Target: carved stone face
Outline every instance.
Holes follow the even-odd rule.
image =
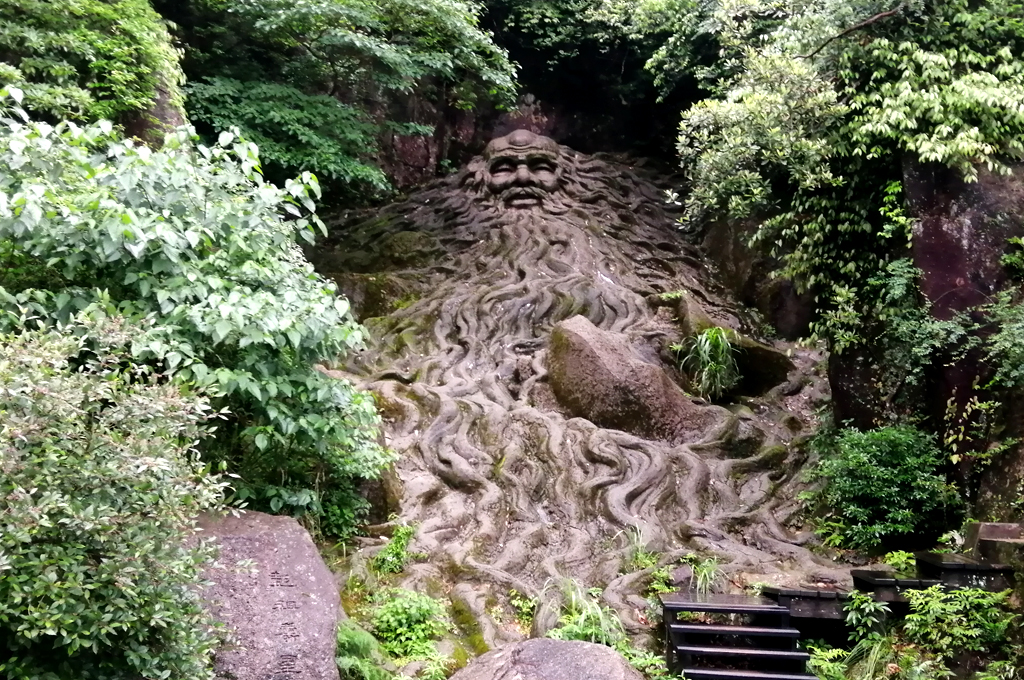
[[[518,130],[508,135],[494,140],[485,149],[484,156],[486,163],[485,179],[489,188],[504,206],[519,209],[539,206],[546,195],[558,190],[561,185],[561,176],[558,144],[552,140],[525,130]]]

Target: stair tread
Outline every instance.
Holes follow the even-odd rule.
[[[675,646],[676,655],[690,654],[695,655],[720,656],[740,656],[787,659],[795,660],[800,659],[807,660],[811,657],[807,652],[743,647],[699,646],[685,645]]]
[[[701,595],[679,592],[662,594],[660,598],[665,611],[694,611],[718,613],[788,613],[789,609],[765,598],[741,595],[725,595],[717,594]]]
[[[777,672],[738,670],[691,668],[685,668],[684,673],[687,680],[815,680],[815,676],[808,674]]]
[[[669,624],[671,630],[679,632],[690,633],[728,635],[772,636],[785,637],[799,637],[800,633],[797,629],[791,628],[743,626],[702,624],[676,624]]]

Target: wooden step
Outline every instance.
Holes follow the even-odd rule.
[[[726,595],[716,594],[700,595],[688,593],[668,593],[659,595],[665,612],[671,612],[675,613],[684,611],[728,614],[732,613],[743,614],[788,614],[790,609],[779,605],[765,598],[742,595]]]
[[[816,680],[814,675],[777,672],[779,673],[759,671],[715,669],[688,669],[684,671],[686,680]]]
[[[809,653],[798,651],[778,650],[743,647],[720,647],[676,646],[675,651],[677,658],[687,655],[700,656],[743,657],[753,659],[765,659],[795,661],[807,661],[810,657]]]
[[[779,628],[744,626],[696,624],[669,624],[670,629],[675,632],[686,634],[731,635],[757,637],[777,637],[800,638],[800,633],[797,629],[789,628]]]

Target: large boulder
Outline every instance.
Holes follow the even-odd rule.
[[[217,652],[215,663],[218,677],[233,680],[267,680],[271,679],[338,680],[339,676],[335,660],[336,630],[341,611],[338,590],[333,576],[324,563],[308,533],[294,519],[255,512],[245,512],[238,516],[208,516],[201,519],[200,528],[220,546],[220,558],[203,574],[212,584],[204,593],[204,600],[213,617],[227,626],[229,642]]]
[[[629,665],[623,657],[609,647],[586,642],[539,638],[528,640],[484,654],[453,675],[449,680],[642,680],[643,676]]]
[[[583,316],[575,316],[556,325],[551,334],[548,362],[550,384],[560,404],[575,416],[585,418],[600,426],[623,430],[642,436],[672,441],[684,439],[687,434],[703,430],[711,423],[714,417],[712,410],[695,404],[671,379],[662,367],[643,359],[625,335],[599,329]]]

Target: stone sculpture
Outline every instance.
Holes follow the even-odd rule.
[[[389,488],[402,521],[418,525],[413,549],[430,557],[406,568],[410,586],[439,579],[476,619],[484,639],[493,646],[516,637],[487,614],[488,604],[514,590],[532,596],[567,575],[590,585],[609,584],[603,596],[635,631],[643,629],[630,594],[636,584],[619,572],[628,551],[622,536],[638,527],[649,548],[672,558],[698,548],[718,554],[728,572],[778,573],[783,559],[789,571],[827,571],[785,525],[799,507],[801,451],[790,444],[812,418],[813,399],[823,381],[808,370],[814,354],[799,349],[792,379],[782,370],[737,413],[682,394],[685,383],[667,346],[684,335],[677,318],[680,290],[702,310],[702,321],[756,336],[754,323],[723,294],[696,247],[684,241],[662,190],[640,169],[584,155],[524,130],[495,140],[463,170],[424,188],[400,203],[331,225],[333,241],[309,251],[315,266],[337,280],[370,330],[370,347],[337,372],[376,393],[390,446],[400,454],[396,484]],[[659,381],[661,404],[645,410],[634,403],[644,395],[624,380],[615,395],[587,395],[587,359],[582,348],[569,363],[552,364],[553,330],[578,315],[568,328],[591,328],[601,347],[629,347],[627,369],[600,362],[608,375],[636,371]],[[661,422],[631,424],[616,417],[616,404],[626,404],[638,414],[658,412]],[[574,385],[553,391],[550,370]],[[685,418],[669,416],[666,404],[685,404]],[[552,621],[543,609],[535,619],[539,630]]]

